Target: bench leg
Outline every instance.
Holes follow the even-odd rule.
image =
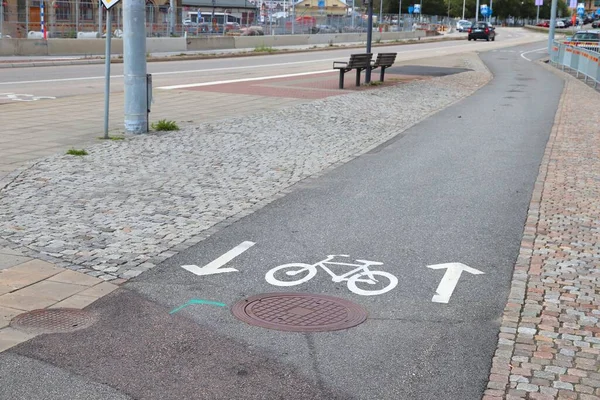
[[[385,67],[381,67],[380,74],[380,81],[382,82],[384,81],[385,69],[386,69]]]
[[[339,89],[343,89],[344,83],[344,75],[345,73],[343,69],[340,69],[339,82]]]
[[[357,68],[356,71],[356,85],[357,87],[360,86],[360,75],[362,70],[359,68]]]

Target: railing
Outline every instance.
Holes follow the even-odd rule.
[[[577,78],[581,74],[586,83],[589,78],[593,83],[596,89],[600,80],[600,52],[599,43],[595,42],[588,43],[580,42],[562,42],[554,41],[552,48],[550,62],[557,67],[560,67],[563,71],[567,69],[575,73]]]

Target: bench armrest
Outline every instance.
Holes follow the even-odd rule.
[[[335,61],[333,63],[333,68],[343,68],[347,67],[348,63],[349,62]]]

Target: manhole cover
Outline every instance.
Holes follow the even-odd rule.
[[[21,331],[37,334],[48,333],[59,333],[70,332],[86,328],[93,324],[96,320],[95,316],[89,312],[77,309],[60,308],[54,309],[45,309],[35,310],[21,314],[12,319],[10,326]]]
[[[232,313],[239,319],[249,324],[270,329],[300,332],[314,332],[346,329],[360,324],[366,320],[368,314],[362,307],[347,300],[324,295],[295,293],[269,293],[254,296],[236,303],[232,309]]]

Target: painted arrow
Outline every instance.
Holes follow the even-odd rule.
[[[426,268],[435,269],[446,269],[446,272],[436,290],[436,295],[433,295],[432,302],[443,303],[448,303],[455,289],[463,271],[465,271],[475,275],[483,274],[485,273],[461,263],[445,263],[443,264],[430,265]]]
[[[237,272],[238,270],[234,268],[220,268],[224,265],[247,250],[255,244],[255,242],[245,241],[208,264],[202,267],[195,265],[184,265],[181,267],[199,276],[207,275],[230,272]]]

